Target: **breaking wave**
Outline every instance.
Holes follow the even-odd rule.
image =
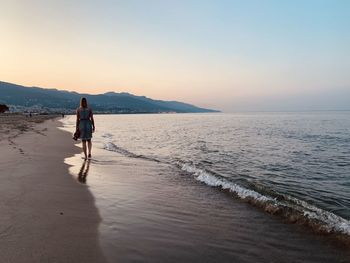
[[[157,159],[153,158],[142,155],[136,154],[127,150],[123,148],[118,146],[112,142],[108,142],[104,143],[103,149],[121,154],[122,155],[132,158],[137,158],[152,161],[157,162],[161,162]]]
[[[306,202],[290,196],[276,194],[276,196],[270,196],[267,194],[248,189],[231,181],[226,178],[214,175],[204,170],[197,168],[193,165],[183,164],[179,166],[182,170],[194,175],[195,179],[210,186],[217,187],[230,192],[239,198],[264,209],[268,213],[281,216],[291,222],[310,226],[314,230],[321,233],[330,233],[344,235],[350,238],[350,221],[334,214],[312,205]]]

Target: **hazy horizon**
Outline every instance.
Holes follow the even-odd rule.
[[[2,81],[23,85],[96,94],[112,91],[143,95],[154,99],[183,101],[202,107],[218,109],[226,112],[239,111],[271,111],[350,110],[350,76],[348,72],[350,65],[350,30],[349,1],[225,1],[162,1],[158,0],[142,1],[84,1],[0,0],[0,40],[2,44],[0,69]]]

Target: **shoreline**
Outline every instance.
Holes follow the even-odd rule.
[[[162,262],[233,262],[300,262],[347,262],[349,255],[343,248],[337,248],[336,244],[297,225],[288,224],[277,218],[238,200],[233,199],[232,195],[194,180],[181,170],[171,166],[146,160],[132,158],[100,149],[94,145],[93,158],[86,166],[69,132],[62,130],[62,123],[57,118],[37,124],[23,134],[7,140],[0,140],[0,151],[7,153],[0,161],[0,177],[2,181],[0,188],[0,208],[3,215],[0,219],[0,256],[4,262],[122,262],[136,261],[145,262],[151,261]],[[84,175],[83,181],[78,177]]]
[[[162,162],[154,159],[136,155],[124,148],[118,148],[120,138],[115,140],[115,146],[110,140],[108,126],[103,125],[105,119],[96,117],[100,127],[94,137],[93,159],[85,165],[79,154],[65,160],[71,165],[70,172],[76,181],[87,185],[94,196],[102,218],[99,230],[101,239],[100,243],[108,262],[143,262],[148,261],[167,262],[253,262],[348,262],[350,256],[346,249],[335,241],[314,232],[305,226],[287,223],[283,220],[233,196],[232,194],[201,182],[179,167],[166,162]],[[65,126],[67,130],[73,131],[74,122],[68,119]]]
[[[63,162],[67,156],[72,156],[78,152],[69,133],[58,128],[63,125],[55,118],[33,126],[25,131],[11,130],[0,141],[0,149],[4,156],[0,159],[1,175],[0,195],[2,216],[0,220],[0,256],[3,262],[106,262],[100,248],[98,236],[98,227],[101,219],[95,204],[94,197],[87,188],[76,183],[69,173],[69,166]]]

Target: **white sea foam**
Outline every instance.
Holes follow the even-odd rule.
[[[146,160],[158,162],[160,162],[160,161],[154,158],[148,157],[141,155],[136,154],[114,144],[113,142],[109,141],[110,142],[105,142],[104,145],[103,149],[121,154],[122,155],[132,158],[136,158]]]
[[[316,220],[320,221],[325,224],[329,231],[333,231],[341,233],[348,235],[350,235],[350,221],[336,215],[335,214],[312,205],[304,201],[288,196],[287,199],[300,206],[303,208],[303,213],[305,217]]]
[[[203,170],[197,168],[193,166],[187,164],[183,164],[182,169],[186,171],[195,175],[196,180],[200,181],[210,186],[220,187],[223,189],[228,190],[234,193],[243,199],[248,198],[252,198],[258,201],[265,202],[273,202],[277,201],[273,198],[265,196],[253,190],[247,189],[223,178],[219,178]]]
[[[350,235],[350,221],[334,214],[312,205],[306,202],[290,196],[285,196],[285,201],[279,201],[275,198],[261,194],[253,190],[248,189],[226,179],[218,177],[204,170],[195,167],[195,166],[187,164],[180,165],[181,169],[194,175],[196,180],[200,181],[210,186],[217,187],[228,190],[238,196],[239,198],[243,199],[252,198],[260,204],[273,205],[277,207],[291,209],[296,212],[320,225],[328,232],[333,232],[348,235]]]
[[[102,147],[106,150],[114,152],[130,157],[134,157],[137,156],[132,153],[124,149],[117,146],[117,145],[110,141],[104,143],[104,147]]]

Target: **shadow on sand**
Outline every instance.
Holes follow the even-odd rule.
[[[83,164],[82,165],[78,174],[78,178],[77,178],[80,183],[85,184],[86,184],[86,178],[87,178],[90,166],[90,160],[84,160]]]

